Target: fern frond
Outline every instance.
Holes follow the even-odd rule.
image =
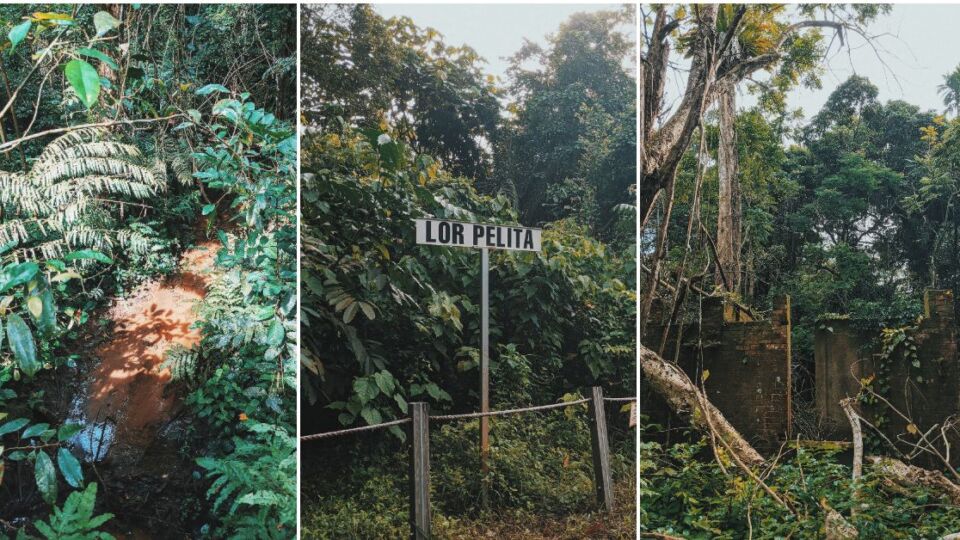
[[[27,174],[0,172],[0,203],[5,211],[0,228],[0,243],[15,245],[2,259],[39,255],[45,258],[60,257],[65,250],[80,247],[95,248],[110,255],[117,245],[139,253],[149,251],[151,241],[142,234],[129,230],[114,230],[112,212],[126,200],[145,200],[156,196],[167,188],[166,173],[154,164],[147,164],[136,146],[112,140],[105,129],[85,128],[67,133],[48,144]]]

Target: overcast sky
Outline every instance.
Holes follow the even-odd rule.
[[[468,45],[487,61],[486,72],[504,78],[509,63],[504,59],[519,51],[525,39],[545,45],[547,35],[556,32],[562,22],[574,13],[620,9],[617,4],[524,4],[376,4],[374,9],[385,17],[408,16],[420,27],[430,27],[443,34],[445,43],[454,46]]]
[[[791,93],[788,103],[791,108],[801,108],[808,119],[816,114],[834,89],[851,75],[856,74],[867,77],[879,88],[879,100],[901,99],[925,109],[943,110],[942,98],[938,94],[937,86],[942,83],[943,75],[953,70],[960,62],[960,5],[896,4],[890,14],[881,17],[870,26],[871,33],[879,36],[875,42],[881,50],[876,52],[857,36],[850,36],[851,52],[834,46],[826,69],[821,78],[823,88],[817,91],[799,87]],[[682,92],[685,74],[678,77],[675,73],[667,87],[668,99],[674,98]],[[749,106],[754,102],[741,88],[740,106]]]
[[[960,63],[960,5],[939,4],[935,5],[896,4],[891,13],[874,22],[869,29],[875,34],[889,34],[878,37],[881,58],[859,38],[851,37],[852,51],[834,49],[822,78],[822,90],[799,88],[792,92],[789,102],[791,107],[801,107],[808,118],[817,112],[835,87],[854,73],[867,77],[879,88],[881,100],[902,99],[926,109],[942,110],[943,106],[937,90],[943,76]],[[431,27],[444,34],[447,44],[471,46],[487,60],[487,72],[503,77],[507,66],[505,58],[515,53],[526,38],[540,43],[574,12],[617,9],[617,4],[485,4],[379,4],[374,8],[385,17],[407,15],[422,27]],[[668,93],[679,93],[683,82],[682,77],[668,85]],[[745,106],[751,104],[751,98],[742,93],[740,103]]]

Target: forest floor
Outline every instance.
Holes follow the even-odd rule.
[[[201,241],[181,254],[178,270],[169,276],[144,282],[127,296],[119,298],[87,327],[95,335],[81,341],[92,346],[70,391],[60,401],[58,407],[66,422],[82,424],[83,429],[70,441],[92,468],[101,487],[103,509],[116,515],[105,527],[117,538],[160,538],[189,536],[197,508],[188,508],[199,485],[192,475],[194,464],[184,456],[182,439],[189,426],[182,414],[180,397],[168,384],[171,380],[170,370],[162,366],[167,351],[175,345],[190,347],[201,342],[201,330],[192,327],[197,319],[196,304],[204,298],[219,245],[218,241]]]
[[[201,341],[201,330],[191,327],[197,318],[195,306],[205,295],[209,273],[212,268],[218,243],[214,241],[198,245],[182,254],[180,263],[181,271],[164,279],[145,283],[130,296],[119,300],[110,311],[109,316],[113,323],[113,338],[100,345],[95,353],[100,362],[90,374],[90,385],[85,409],[86,417],[94,420],[109,419],[116,425],[114,436],[118,442],[141,447],[155,437],[157,427],[170,420],[178,410],[177,396],[164,390],[171,377],[170,370],[162,367],[166,351],[176,344],[189,348]],[[106,449],[98,449],[98,453],[104,454]]]
[[[611,515],[599,510],[592,512],[558,516],[535,515],[521,510],[514,511],[506,510],[475,519],[446,518],[435,532],[437,537],[458,540],[493,538],[501,540],[578,540],[582,539],[601,540],[633,540],[636,536],[636,485],[632,477],[615,482],[615,507]]]

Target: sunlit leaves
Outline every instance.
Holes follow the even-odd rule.
[[[97,37],[101,37],[120,26],[121,22],[108,12],[104,11],[99,11],[94,15],[93,20]]]
[[[28,20],[13,27],[8,34],[8,38],[11,44],[10,51],[12,55],[17,46],[27,35],[32,25],[31,21]]]
[[[97,101],[101,86],[99,76],[95,68],[85,61],[81,60],[72,60],[65,65],[65,74],[68,81],[78,97],[88,108],[93,106]]]
[[[34,474],[37,487],[45,501],[51,505],[56,503],[57,495],[57,483],[56,470],[50,457],[45,452],[37,452],[36,457]]]

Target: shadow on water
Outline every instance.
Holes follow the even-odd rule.
[[[183,450],[188,420],[183,415],[181,399],[169,384],[171,377],[170,370],[162,365],[165,355],[173,345],[194,346],[201,340],[200,330],[191,327],[196,320],[196,304],[205,296],[208,270],[212,268],[217,243],[205,243],[184,253],[180,263],[184,271],[165,279],[144,284],[127,298],[119,299],[106,315],[112,322],[109,334],[93,336],[96,344],[71,385],[69,400],[63,398],[58,406],[63,422],[78,424],[83,427],[70,441],[75,453],[85,461],[99,484],[103,510],[115,514],[109,531],[119,538],[192,538],[199,510],[195,500],[203,497],[203,488],[191,459]]]

